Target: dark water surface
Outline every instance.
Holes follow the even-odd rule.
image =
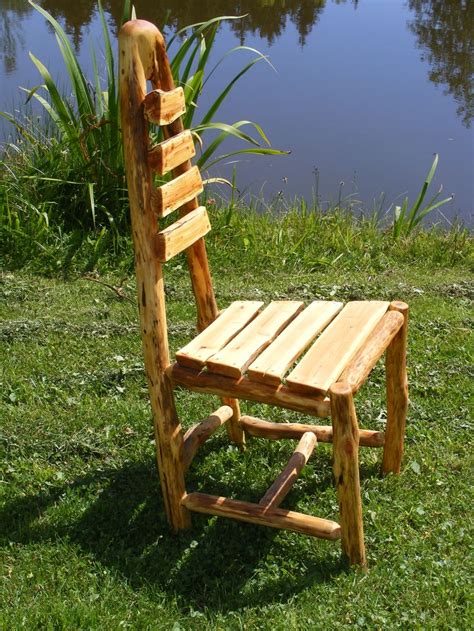
[[[166,26],[165,33],[181,26],[220,15],[249,15],[242,20],[220,26],[216,52],[222,53],[241,42],[267,53],[277,72],[261,62],[240,82],[216,118],[227,123],[245,119],[260,122],[275,148],[292,150],[289,157],[270,158],[248,157],[238,164],[237,183],[241,191],[263,196],[267,203],[280,194],[287,198],[301,194],[310,200],[316,188],[322,202],[345,197],[358,209],[357,201],[370,209],[381,192],[385,192],[384,211],[407,192],[414,199],[436,151],[441,155],[434,187],[443,184],[446,195],[454,191],[456,198],[442,211],[449,220],[457,216],[472,224],[474,151],[471,123],[474,115],[473,60],[474,5],[468,0],[235,0],[182,1],[135,0],[138,16]],[[25,0],[0,0],[0,110],[10,111],[24,99],[17,86],[33,87],[41,81],[27,53],[31,51],[40,58],[57,78],[65,75],[51,29]],[[39,4],[53,14],[65,27],[85,67],[90,68],[90,45],[100,46],[100,29],[94,0],[39,0]],[[220,76],[211,81],[202,101],[203,112],[221,85],[249,58],[249,53],[239,53],[237,57],[228,59]],[[122,13],[122,0],[102,0],[115,35]],[[213,174],[229,176],[231,166],[218,167]],[[3,140],[7,135],[7,127],[0,127]]]

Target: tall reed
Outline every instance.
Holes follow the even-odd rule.
[[[0,165],[2,173],[0,177],[0,207],[1,233],[11,246],[15,237],[23,243],[26,238],[38,243],[45,240],[44,230],[64,234],[75,234],[71,248],[80,248],[85,239],[99,239],[98,254],[112,243],[116,249],[122,235],[128,233],[128,208],[123,161],[116,68],[111,36],[100,0],[98,10],[102,32],[105,72],[98,62],[98,54],[92,50],[92,78],[87,77],[62,27],[46,10],[34,3],[29,2],[52,26],[69,81],[70,95],[61,90],[42,61],[30,53],[30,57],[39,72],[42,83],[28,90],[27,101],[37,102],[47,116],[39,123],[23,115],[0,114],[15,126],[17,139],[8,144]],[[202,169],[207,169],[221,159],[238,154],[272,155],[284,153],[272,148],[262,129],[256,122],[241,120],[231,124],[215,121],[218,110],[239,80],[257,63],[268,60],[256,50],[245,46],[238,46],[229,51],[211,67],[217,30],[222,20],[239,19],[230,15],[184,28],[172,38],[170,49],[174,52],[171,63],[176,83],[184,88],[187,104],[185,123],[200,137],[214,135],[196,161]],[[228,82],[196,122],[199,99],[209,80],[230,54],[252,53],[252,57]],[[244,147],[218,156],[222,144],[229,136],[244,142]],[[133,8],[128,0],[124,7],[123,20],[133,17]],[[39,216],[42,222],[42,230],[37,229]],[[157,141],[161,133],[157,129]]]
[[[426,194],[436,172],[439,159],[438,154],[435,154],[433,162],[424,182],[417,198],[409,210],[409,198],[405,197],[401,206],[395,206],[393,225],[393,235],[394,239],[409,235],[422,221],[425,217],[434,211],[452,200],[455,195],[439,200],[442,190],[442,185],[426,205],[423,204]]]

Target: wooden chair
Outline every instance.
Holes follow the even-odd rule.
[[[119,39],[122,125],[135,255],[137,285],[145,366],[154,420],[158,466],[168,520],[175,531],[190,526],[190,511],[233,518],[332,540],[342,539],[342,548],[351,563],[366,565],[358,461],[358,446],[383,447],[382,472],[399,473],[402,456],[407,407],[406,352],[408,308],[403,302],[365,301],[348,302],[315,301],[305,307],[300,301],[275,301],[266,306],[257,301],[236,301],[220,313],[217,307],[208,266],[204,236],[210,229],[208,213],[196,200],[203,188],[199,170],[189,162],[195,153],[193,138],[180,119],[186,108],[182,89],[174,86],[162,36],[153,24],[137,19],[122,26]],[[257,504],[185,490],[185,473],[200,445],[225,422],[230,439],[243,446],[246,434],[273,439],[300,439],[286,467]],[[280,508],[282,502],[318,442],[333,442],[333,465],[340,512],[340,523]],[[197,309],[199,335],[176,354],[176,362],[169,357],[162,264],[185,250]],[[386,350],[387,423],[385,432],[360,430],[352,398]],[[216,412],[183,434],[176,411],[173,391],[176,386],[220,396],[223,404]],[[273,423],[240,414],[238,399],[261,402],[293,410],[315,417],[331,417],[332,425]],[[162,125],[165,141],[152,147],[147,122]],[[156,221],[179,209],[179,219],[160,231]],[[159,187],[154,187],[153,175],[171,173],[173,179]]]

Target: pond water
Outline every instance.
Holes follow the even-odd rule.
[[[289,199],[297,195],[311,199],[316,193],[323,204],[342,197],[358,212],[360,208],[380,207],[382,214],[405,193],[414,199],[437,151],[441,158],[433,189],[443,185],[443,194],[455,193],[455,199],[442,209],[447,221],[458,217],[471,225],[473,202],[474,145],[471,127],[474,110],[472,77],[473,61],[474,5],[466,0],[203,0],[135,0],[137,16],[165,25],[165,34],[179,27],[220,15],[249,15],[241,20],[220,26],[216,52],[221,54],[238,43],[254,47],[268,55],[277,72],[264,63],[257,64],[236,87],[216,118],[227,123],[243,119],[260,122],[274,147],[292,151],[288,157],[245,157],[237,166],[237,184],[241,193],[260,197],[268,203],[277,198]],[[41,82],[27,52],[33,51],[59,79],[65,75],[51,29],[26,0],[0,0],[0,110],[10,111],[24,99],[17,86],[31,87]],[[90,68],[90,46],[100,46],[100,28],[94,0],[38,0],[65,27],[85,67]],[[251,55],[243,52],[228,59],[203,96],[202,111],[224,84]],[[122,0],[102,0],[111,28],[116,35],[122,12]],[[232,165],[221,165],[211,175],[230,176]],[[0,138],[6,141],[9,131],[3,123]]]

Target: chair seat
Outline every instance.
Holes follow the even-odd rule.
[[[265,307],[260,301],[236,301],[223,311],[217,319],[189,343],[176,353],[178,366],[199,373],[204,383],[212,383],[213,375],[218,383],[220,377],[225,377],[251,388],[251,383],[269,386],[298,394],[321,398],[325,397],[331,385],[339,380],[361,348],[366,346],[375,335],[377,339],[378,358],[400,327],[403,319],[395,312],[387,313],[390,303],[383,301],[352,301],[345,304],[334,301],[315,301],[306,306],[300,301],[274,301]],[[383,320],[392,315],[389,327]]]

